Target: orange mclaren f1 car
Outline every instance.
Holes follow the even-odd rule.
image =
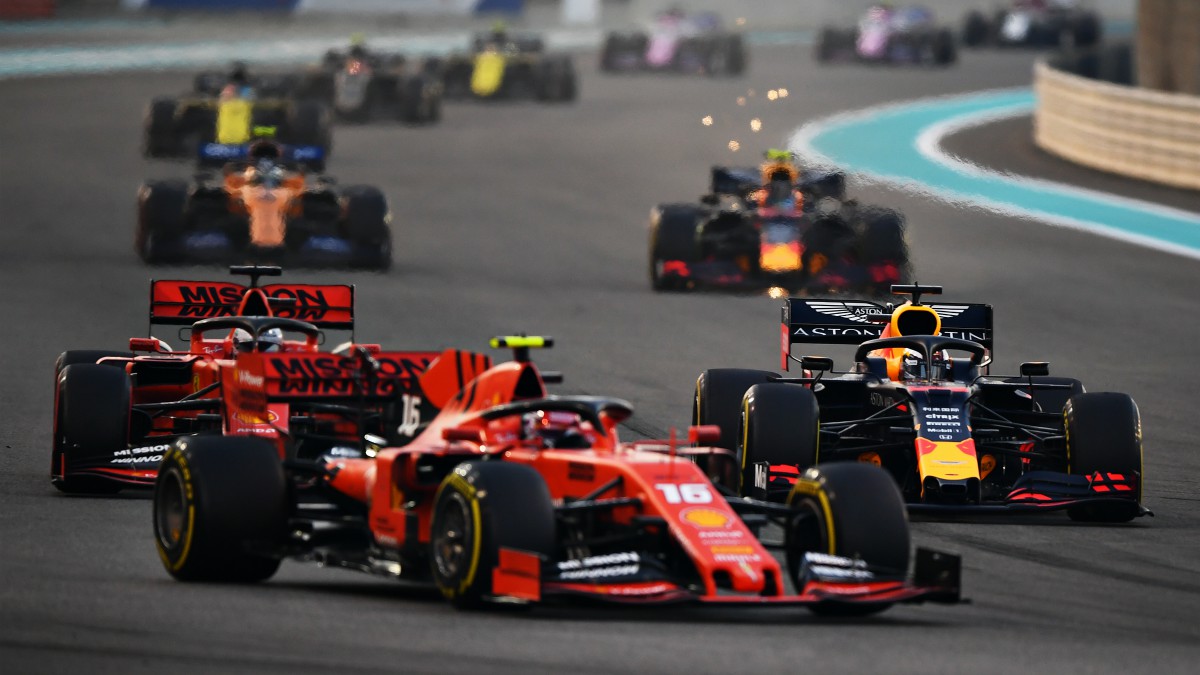
[[[708,466],[733,459],[728,451],[664,441],[621,442],[617,428],[633,411],[627,402],[611,398],[547,395],[544,383],[557,379],[529,362],[529,348],[550,345],[548,337],[495,337],[491,346],[514,348],[515,360],[492,366],[488,357],[454,349],[444,352],[412,384],[363,358],[317,365],[318,354],[240,353],[226,395],[234,414],[261,419],[277,404],[340,409],[352,420],[354,407],[402,389],[441,410],[405,447],[385,446],[381,439],[345,436],[339,445],[360,447],[306,461],[296,455],[282,426],[274,444],[258,435],[200,436],[178,440],[165,454],[154,494],[154,527],[158,553],[169,574],[183,581],[262,581],[273,575],[285,557],[433,584],[458,607],[494,602],[527,604],[564,596],[649,604],[693,601],[713,604],[804,605],[818,612],[868,614],[902,602],[958,602],[959,558],[921,550],[911,577],[908,524],[898,490],[880,468],[857,464],[815,468],[798,479],[785,504],[727,498],[693,459],[703,458]],[[770,521],[782,526],[782,541],[767,542],[757,535]],[[692,442],[708,442],[714,429],[698,426],[688,431]],[[441,371],[455,373],[461,386],[449,386]],[[784,565],[768,551],[772,546],[786,551]]]
[[[1019,376],[990,375],[993,334],[991,306],[982,304],[921,303],[922,295],[941,294],[941,286],[895,286],[892,291],[912,298],[896,307],[861,300],[790,298],[783,306],[781,333],[783,370],[798,362],[805,371],[798,377],[784,377],[766,370],[708,369],[698,378],[694,407],[696,423],[719,425],[722,437],[737,449],[739,470],[727,484],[731,489],[766,499],[786,499],[797,476],[810,467],[849,460],[884,467],[895,479],[912,511],[1065,511],[1073,520],[1121,522],[1151,513],[1139,503],[1142,493],[1142,443],[1140,413],[1132,398],[1120,392],[1087,393],[1078,379],[1050,376],[1047,362],[1022,363]],[[799,342],[858,345],[849,371],[834,373],[832,358],[791,356],[791,345]]]
[[[235,355],[246,350],[308,355],[318,364],[359,348],[378,352],[378,346],[349,344],[333,353],[318,351],[323,328],[354,333],[354,286],[283,283],[258,285],[259,275],[279,275],[279,267],[234,267],[232,272],[251,275],[251,283],[167,280],[152,280],[149,319],[152,326],[186,326],[190,333],[187,347],[177,351],[153,336],[129,339],[129,351],[74,350],[61,353],[55,367],[55,406],[50,479],[60,491],[103,493],[153,485],[162,456],[175,440],[198,434],[251,434],[266,438],[276,437],[279,423],[297,434],[302,428],[319,436],[337,429],[340,418],[320,409],[274,405],[263,415],[252,417],[235,412],[227,396],[238,376]],[[355,411],[372,430],[397,442],[405,440],[403,424],[385,425],[383,420],[421,416],[419,406],[403,410],[404,399]],[[440,352],[411,352],[376,357],[376,362],[403,374],[418,373]],[[318,438],[298,445],[301,452],[326,452],[329,445]]]
[[[377,187],[363,185],[339,187],[333,179],[325,175],[311,176],[278,143],[261,139],[247,148],[233,148],[232,154],[213,157],[224,164],[220,176],[199,172],[191,183],[180,180],[157,180],[144,183],[138,193],[138,215],[134,241],[136,253],[147,263],[266,261],[307,266],[341,266],[385,270],[392,262],[391,216],[385,196]]]

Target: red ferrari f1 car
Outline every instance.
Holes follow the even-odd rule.
[[[360,357],[319,363],[320,354],[239,353],[224,395],[232,415],[265,420],[277,405],[341,411],[351,421],[358,407],[403,391],[427,400],[441,412],[405,447],[381,447],[379,440],[351,432],[336,443],[362,449],[305,460],[292,451],[292,436],[280,428],[274,443],[256,434],[190,437],[175,442],[165,454],[153,498],[157,550],[169,574],[184,581],[262,581],[273,575],[285,557],[433,584],[458,607],[494,602],[527,604],[567,595],[621,602],[804,605],[818,612],[870,614],[899,602],[958,602],[959,562],[955,556],[920,550],[911,578],[908,523],[898,491],[885,473],[866,464],[819,467],[799,477],[785,504],[726,498],[693,460],[703,457],[709,465],[733,459],[727,450],[683,446],[673,441],[620,442],[616,427],[633,412],[626,401],[588,396],[548,397],[544,383],[557,379],[529,362],[529,348],[550,345],[548,337],[493,338],[492,346],[514,348],[515,360],[492,366],[489,357],[455,349],[442,354],[415,380]],[[765,542],[757,535],[769,521],[782,526],[782,541]],[[444,369],[460,377],[461,387],[449,387],[429,374]],[[699,426],[688,431],[692,441],[707,442],[714,430]],[[767,550],[774,545],[787,553],[784,566]]]
[[[799,362],[804,372],[797,378],[764,371],[733,369],[706,370],[698,379],[694,405],[696,423],[719,425],[722,437],[737,448],[738,470],[726,484],[732,489],[764,499],[785,499],[800,474],[811,466],[833,467],[829,462],[861,462],[883,467],[891,474],[912,511],[1065,511],[1074,520],[1120,522],[1151,513],[1139,503],[1142,493],[1142,440],[1139,410],[1131,397],[1121,393],[1087,393],[1078,379],[1050,376],[1047,362],[1024,362],[1017,377],[989,374],[993,341],[992,308],[983,304],[922,304],[921,295],[941,294],[941,286],[896,285],[892,291],[912,298],[898,307],[863,301],[791,298],[782,306],[782,369]],[[791,356],[792,343],[858,344],[850,370],[834,373],[832,358]]]
[[[258,285],[258,276],[280,274],[278,267],[233,267],[232,272],[252,276],[248,286],[230,282],[152,280],[149,319],[152,326],[190,326],[188,347],[176,351],[156,337],[131,338],[128,351],[78,350],[64,352],[56,362],[54,422],[51,481],[62,492],[115,492],[125,487],[153,486],[162,456],[176,439],[199,434],[253,435],[273,439],[281,426],[294,432],[306,428],[318,436],[296,446],[301,453],[327,452],[332,445],[319,439],[322,434],[332,434],[339,423],[338,416],[319,408],[273,405],[264,415],[252,417],[237,413],[226,396],[239,376],[234,356],[246,350],[308,355],[313,368],[359,349],[375,353],[374,361],[409,378],[421,373],[439,352],[411,352],[380,355],[378,345],[346,345],[333,353],[318,351],[323,329],[352,331],[354,323],[354,286],[346,285],[278,284]],[[422,414],[421,402],[400,397],[357,412],[370,430],[396,443],[412,438]]]

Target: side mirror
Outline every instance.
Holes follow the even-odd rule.
[[[694,445],[710,445],[720,441],[721,433],[720,427],[716,425],[699,425],[697,426],[690,426],[688,430],[688,438],[690,443]]]
[[[834,363],[833,359],[827,357],[813,356],[802,356],[800,360],[803,369],[818,372],[823,372],[830,371],[834,368]]]
[[[1044,376],[1048,376],[1050,371],[1048,362],[1025,362],[1020,365],[1020,374],[1025,377]]]
[[[542,380],[544,384],[562,384],[564,381],[564,374],[560,371],[541,371]]]
[[[387,439],[377,435],[371,434],[365,434],[363,439],[364,441],[364,451],[367,457],[375,457],[382,450],[388,446]]]
[[[451,427],[443,430],[442,435],[444,440],[453,441],[471,442],[480,444],[484,444],[484,438],[482,430],[476,428],[464,427]]]
[[[161,341],[156,338],[135,338],[129,339],[129,350],[133,352],[143,352],[160,353],[164,351]]]

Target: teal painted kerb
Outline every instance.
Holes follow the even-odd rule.
[[[845,169],[900,183],[916,183],[939,197],[1022,212],[1061,221],[1067,220],[1130,239],[1151,239],[1165,244],[1167,248],[1180,247],[1200,252],[1200,215],[1103,195],[1091,195],[1069,186],[988,172],[962,171],[939,163],[923,155],[917,146],[918,137],[932,126],[987,114],[1031,110],[1034,104],[1033,92],[1022,89],[918,101],[834,120],[822,125],[808,141],[809,147]]]

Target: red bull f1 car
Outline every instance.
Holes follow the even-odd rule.
[[[1019,377],[989,374],[993,334],[991,306],[982,304],[921,303],[922,296],[940,293],[940,287],[913,285],[894,288],[912,300],[898,306],[838,299],[788,299],[783,307],[781,328],[782,368],[798,362],[804,371],[793,378],[764,371],[722,369],[705,371],[698,380],[693,408],[697,423],[719,425],[723,439],[737,447],[738,471],[726,484],[744,494],[778,500],[806,468],[844,461],[869,463],[883,468],[892,476],[912,511],[1065,511],[1073,520],[1121,522],[1151,513],[1142,506],[1142,440],[1139,408],[1127,394],[1107,392],[1091,393],[1076,378],[1051,377],[1046,362],[1022,363]],[[857,344],[851,368],[835,372],[831,358],[791,356],[792,343]]]
[[[662,291],[709,289],[753,290],[775,288],[790,292],[855,292],[874,295],[886,293],[892,284],[907,280],[910,265],[903,218],[896,210],[861,205],[845,198],[845,176],[839,172],[799,169],[790,152],[771,150],[761,168],[712,167],[711,191],[697,204],[661,204],[652,211],[650,220],[649,271],[652,288]]]
[[[61,353],[55,365],[55,405],[50,480],[59,490],[71,493],[107,493],[130,487],[151,487],[163,455],[175,440],[199,434],[249,434],[272,439],[282,428],[296,434],[305,429],[319,435],[337,427],[337,420],[317,408],[274,406],[256,418],[235,411],[227,397],[237,379],[236,355],[248,349],[302,355],[316,368],[360,347],[378,353],[378,346],[347,344],[334,354],[318,350],[323,329],[354,332],[354,286],[348,285],[282,283],[258,285],[258,276],[279,274],[279,267],[234,267],[233,272],[252,276],[250,285],[221,281],[157,280],[151,282],[149,322],[152,327],[189,327],[187,347],[176,350],[154,336],[130,339],[128,351],[74,350]],[[410,438],[416,427],[390,421],[420,419],[421,408],[413,402],[397,398],[363,413],[371,431],[398,443]],[[412,352],[371,356],[378,363],[410,377],[420,372],[439,352]],[[294,445],[305,453],[326,452],[331,445],[314,440]]]
[[[319,365],[316,354],[239,353],[225,395],[230,414],[264,420],[276,405],[342,412],[346,420],[358,419],[358,407],[400,392],[423,398],[440,411],[405,447],[390,446],[350,429],[337,442],[358,449],[305,460],[293,451],[293,434],[201,436],[181,439],[165,451],[154,493],[154,529],[158,553],[169,574],[182,581],[262,581],[273,575],[285,557],[434,585],[459,608],[493,602],[526,604],[571,597],[648,604],[691,602],[761,606],[802,605],[826,613],[868,614],[900,602],[958,602],[959,562],[955,556],[919,550],[912,576],[906,515],[893,482],[877,466],[849,465],[816,468],[799,476],[785,504],[727,498],[692,458],[731,462],[729,451],[662,441],[621,442],[616,427],[632,413],[630,404],[613,398],[547,395],[545,383],[559,380],[529,362],[529,349],[551,344],[548,338],[516,336],[493,339],[492,346],[514,348],[515,360],[494,365],[486,355],[449,349],[414,379],[359,358]],[[782,526],[782,539],[771,543],[757,536],[769,521]],[[714,430],[694,427],[689,439],[702,444]],[[775,546],[785,551],[784,565],[769,550]]]

